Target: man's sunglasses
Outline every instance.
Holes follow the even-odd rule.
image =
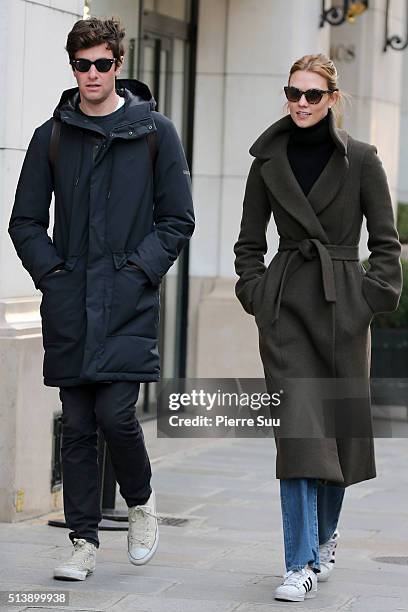
[[[328,93],[329,94],[334,92],[338,90],[337,88],[329,90],[314,89],[310,89],[306,91],[303,91],[295,87],[291,86],[285,86],[284,90],[287,100],[291,102],[298,102],[304,93],[306,99],[309,104],[318,104],[321,100],[324,94]]]
[[[103,73],[108,72],[116,61],[115,59],[105,58],[101,58],[94,61],[88,60],[90,59],[81,58],[79,59],[74,59],[70,60],[70,64],[78,71],[84,73],[89,71],[92,65],[95,65],[97,71]]]

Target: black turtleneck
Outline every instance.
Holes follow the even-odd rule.
[[[304,128],[297,126],[293,120],[292,121],[290,136],[288,141],[287,152],[289,162],[293,172],[305,195],[307,195],[329,160],[335,148],[335,145],[331,136],[329,126],[329,111],[327,115],[317,123],[309,127]]]

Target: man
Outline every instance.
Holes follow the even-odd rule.
[[[8,230],[19,257],[42,295],[41,311],[44,349],[44,385],[58,386],[62,407],[63,437],[62,452],[64,511],[74,549],[71,559],[54,570],[54,577],[83,580],[94,570],[100,519],[97,456],[97,425],[103,430],[122,495],[129,508],[128,557],[133,564],[141,565],[149,561],[157,548],[158,534],[154,492],[150,487],[151,470],[142,430],[135,416],[135,406],[141,381],[156,381],[159,377],[159,356],[157,346],[159,310],[159,287],[161,280],[193,233],[194,222],[189,173],[181,144],[171,121],[154,110],[155,103],[147,86],[137,81],[117,81],[124,55],[124,31],[118,20],[79,20],[68,35],[66,48],[78,87],[64,92],[52,118],[35,131],[24,161]],[[55,220],[52,241],[48,235],[49,208],[53,190],[55,195]]]

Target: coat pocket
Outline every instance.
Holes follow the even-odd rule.
[[[256,317],[262,305],[263,301],[263,296],[264,292],[263,287],[267,273],[267,269],[263,275],[259,278],[252,291],[251,303],[253,312],[255,317]]]
[[[41,290],[43,294],[40,306],[40,311],[42,324],[43,342],[44,345],[63,343],[77,340],[81,322],[79,319],[79,302],[81,298],[81,284],[78,280],[77,276],[73,272],[79,257],[74,256],[67,259],[64,264],[64,267],[52,272],[47,273],[41,280]]]
[[[59,275],[65,272],[69,272],[73,270],[77,262],[78,258],[77,256],[71,256],[66,259],[58,268],[46,273],[41,279],[39,286],[40,291],[44,292],[47,282],[49,278],[54,276]]]
[[[159,301],[158,289],[153,286],[144,272],[127,261],[125,256],[121,258],[114,254],[115,268],[114,273],[113,292],[107,329],[107,336],[126,335],[136,335],[153,338],[157,336]]]
[[[257,284],[253,292],[253,310],[257,326],[260,329],[266,326],[271,326],[274,322],[274,307],[277,296],[281,274],[279,267],[281,253],[277,253],[269,264],[265,272]]]
[[[363,281],[366,273],[365,269],[361,263],[359,263],[359,269],[361,278],[360,289],[360,297],[361,301],[364,306],[365,310],[370,321],[374,315],[375,314],[370,305],[365,297],[363,289]]]

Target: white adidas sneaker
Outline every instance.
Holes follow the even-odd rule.
[[[142,565],[147,563],[153,556],[157,549],[159,538],[158,522],[156,512],[155,494],[153,490],[146,504],[129,507],[128,512],[129,519],[128,542],[128,557],[130,562],[135,565]]]
[[[335,553],[338,542],[339,536],[338,530],[336,530],[330,539],[326,543],[319,546],[320,566],[320,573],[317,574],[317,581],[324,582],[328,580],[332,571],[333,571],[335,562]]]
[[[304,601],[302,600],[316,597],[317,591],[317,581],[315,572],[307,565],[302,570],[291,570],[283,575],[284,582],[275,589],[275,599],[287,601]]]
[[[54,578],[58,579],[79,580],[85,580],[87,576],[94,571],[96,562],[95,560],[97,547],[84,539],[74,538],[73,542],[74,550],[71,557],[67,562],[63,563],[54,569]]]

